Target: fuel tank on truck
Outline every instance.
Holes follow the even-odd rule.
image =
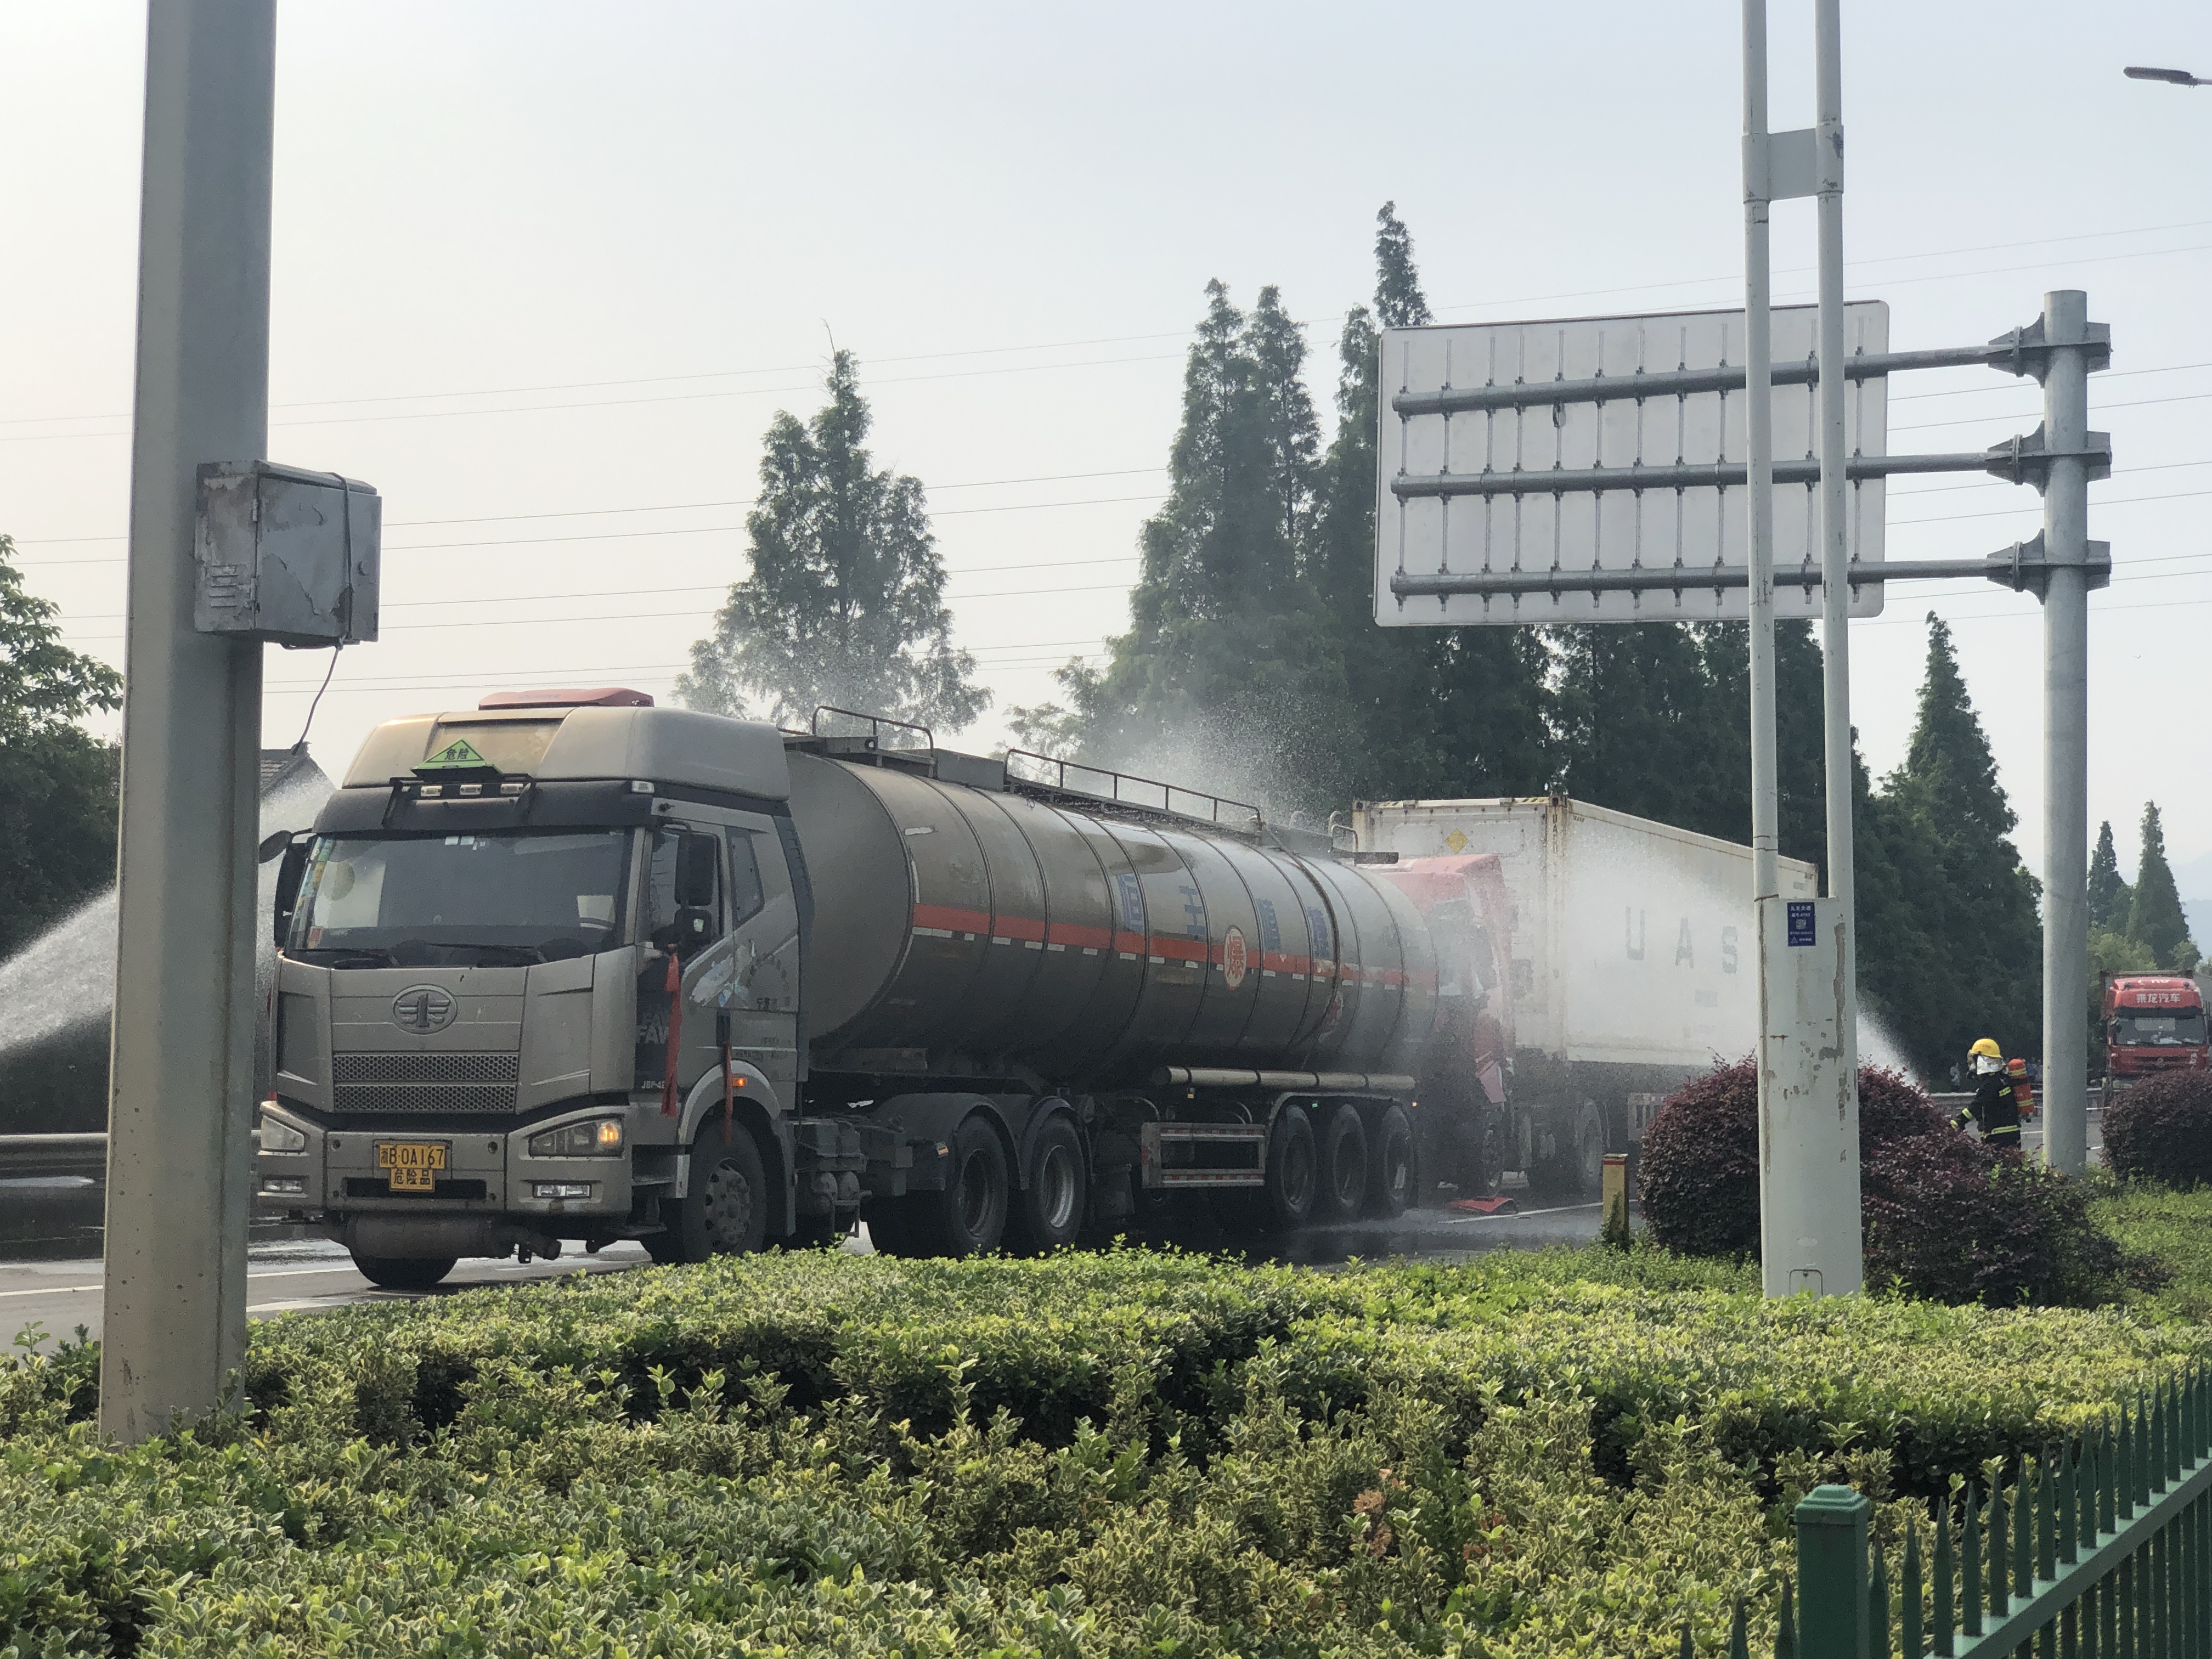
[[[816,906],[802,976],[814,1066],[829,1071],[969,1071],[1012,1060],[1060,1084],[1130,1081],[1161,1064],[1410,1073],[1435,1018],[1435,961],[1425,928],[1406,896],[1359,868],[1169,821],[1086,812],[1060,796],[971,787],[909,770],[792,753],[792,807]]]

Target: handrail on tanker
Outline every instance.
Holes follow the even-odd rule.
[[[884,752],[913,752],[910,748],[887,749],[881,740],[883,728],[890,727],[920,733],[923,740],[920,747],[933,753],[936,748],[933,730],[927,726],[885,716],[826,705],[816,707],[810,723],[810,735],[816,737],[840,735],[823,733],[820,728],[822,716],[826,714],[866,723],[871,747]]]
[[[1024,750],[1008,749],[1006,757],[1009,781],[1026,782],[1060,793],[1085,796],[1142,811],[1157,811],[1248,831],[1261,825],[1263,815],[1255,805],[1101,767],[1076,763]],[[1070,771],[1108,781],[1105,789],[1086,787],[1067,781]],[[1017,762],[1033,763],[1040,769],[1051,770],[1053,776],[1024,776],[1017,772]],[[1159,792],[1159,800],[1139,799],[1123,793],[1127,785]],[[1176,805],[1178,796],[1206,805],[1203,812]],[[1227,820],[1222,815],[1224,808],[1237,809]]]

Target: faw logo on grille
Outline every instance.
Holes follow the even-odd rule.
[[[392,1018],[400,1028],[419,1035],[441,1030],[453,1023],[458,1011],[454,998],[443,988],[434,986],[419,986],[405,989],[392,1000]]]

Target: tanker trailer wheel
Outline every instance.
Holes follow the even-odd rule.
[[[375,1286],[397,1291],[425,1291],[441,1282],[456,1264],[458,1257],[387,1257],[368,1255],[356,1251],[351,1253],[356,1268]]]
[[[1365,1204],[1370,1182],[1370,1150],[1365,1126],[1357,1107],[1346,1102],[1325,1113],[1317,1139],[1319,1176],[1312,1219],[1320,1225],[1348,1223],[1358,1218]]]
[[[1394,1102],[1376,1117],[1369,1141],[1368,1214],[1384,1218],[1401,1217],[1412,1201],[1414,1189],[1413,1139],[1410,1119],[1403,1106]]]
[[[999,1248],[1008,1225],[1011,1184],[1006,1149],[990,1124],[981,1115],[970,1115],[948,1137],[947,1186],[944,1191],[915,1193],[870,1207],[864,1212],[878,1249],[902,1257],[961,1256],[987,1254]]]
[[[1288,1105],[1279,1111],[1268,1138],[1263,1200],[1267,1224],[1277,1230],[1291,1230],[1305,1225],[1314,1215],[1320,1188],[1320,1161],[1316,1135],[1310,1115],[1302,1109]]]
[[[1528,1174],[1532,1192],[1539,1197],[1571,1201],[1595,1198],[1601,1189],[1606,1141],[1602,1121],[1595,1104],[1586,1103],[1571,1115],[1571,1127],[1555,1128],[1553,1155],[1534,1158]]]
[[[1039,1128],[1030,1151],[1026,1188],[1015,1196],[1012,1232],[1024,1249],[1039,1255],[1073,1244],[1085,1218],[1088,1187],[1083,1149],[1076,1130],[1064,1115],[1055,1115]]]
[[[655,1261],[696,1263],[715,1254],[744,1254],[760,1250],[765,1240],[768,1188],[759,1149],[748,1129],[702,1125],[691,1152],[690,1176],[686,1196],[675,1203],[672,1215],[664,1207],[665,1231],[644,1240]]]

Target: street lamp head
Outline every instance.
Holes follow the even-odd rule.
[[[2186,70],[2150,67],[2130,66],[2124,70],[2128,77],[2140,80],[2156,81],[2185,86],[2212,84]]]

